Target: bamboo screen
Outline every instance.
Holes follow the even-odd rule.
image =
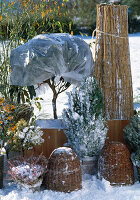
[[[127,16],[128,11],[127,6],[123,5],[124,6],[116,5],[97,5],[97,18],[96,31],[95,54],[95,70],[94,74],[98,81],[100,87],[104,96],[105,110],[107,114],[107,119],[119,119],[123,120],[130,119],[133,115],[133,101],[132,82],[130,60],[129,48],[128,35],[128,14]]]

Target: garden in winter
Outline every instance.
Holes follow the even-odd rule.
[[[140,24],[139,1],[113,0],[96,1],[84,0],[57,0],[25,0],[5,1],[1,0],[0,17],[0,200],[84,200],[140,200],[140,80],[140,47]]]

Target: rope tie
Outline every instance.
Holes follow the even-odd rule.
[[[101,31],[96,28],[93,32],[92,35],[92,40],[95,34],[95,32],[98,32],[103,34],[106,35],[114,37],[123,38],[128,38],[125,36],[126,37],[116,35],[114,34],[107,33],[103,31]]]

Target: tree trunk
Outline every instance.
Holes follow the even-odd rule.
[[[53,94],[52,105],[53,109],[53,113],[54,119],[55,119],[59,118],[57,116],[57,112],[56,103],[57,95]]]

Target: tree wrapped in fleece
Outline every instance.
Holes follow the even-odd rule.
[[[80,88],[74,88],[72,92],[68,93],[68,108],[63,110],[63,118],[65,122],[67,129],[65,132],[68,140],[68,145],[70,145],[80,158],[82,158],[86,156],[90,157],[99,155],[100,152],[104,144],[107,132],[106,120],[105,120],[103,112],[103,100],[102,95],[97,83],[96,79],[93,77],[87,77],[89,78],[85,78],[81,84]]]

